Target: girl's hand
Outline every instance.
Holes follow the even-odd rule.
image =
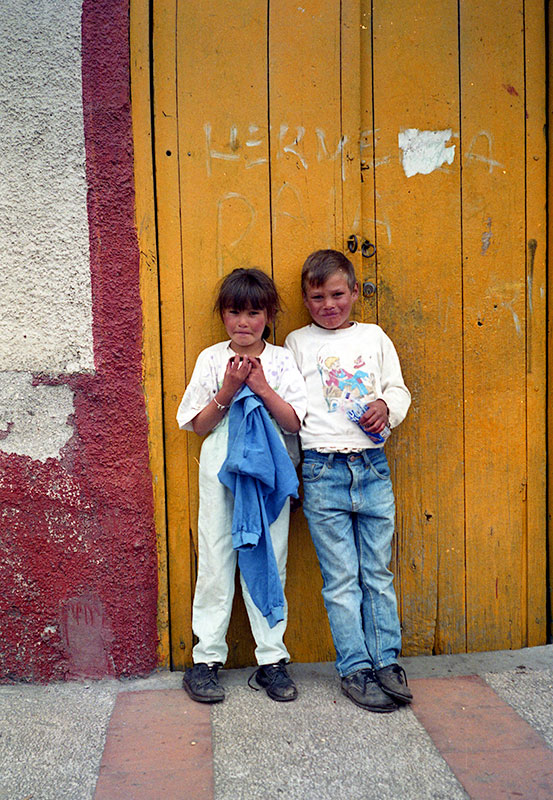
[[[241,358],[237,355],[228,360],[222,385],[214,397],[192,421],[194,431],[201,436],[210,432],[221,420],[231,403],[234,396],[244,383],[250,373],[251,365],[247,357]]]
[[[251,363],[247,357],[240,357],[236,355],[228,361],[221,389],[218,394],[218,398],[222,403],[221,396],[224,400],[225,404],[229,404],[236,393],[246,381],[251,371]]]
[[[250,358],[250,371],[246,381],[246,383],[251,390],[260,397],[270,388],[265,377],[261,361],[257,358]]]
[[[368,405],[367,409],[360,419],[359,423],[363,429],[371,433],[380,433],[388,422],[389,412],[386,404],[383,400],[378,399]]]
[[[300,422],[292,406],[281,398],[269,385],[264,374],[263,368],[260,359],[251,357],[250,362],[252,367],[246,382],[248,386],[263,402],[266,409],[272,416],[284,431],[291,433],[297,433],[300,427]]]

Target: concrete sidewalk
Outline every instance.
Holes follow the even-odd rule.
[[[333,664],[292,664],[290,670],[301,693],[296,703],[276,703],[246,685],[252,669],[221,671],[221,679],[227,690],[226,702],[209,708],[192,702],[180,688],[181,673],[160,672],[144,679],[61,684],[0,686],[0,800],[181,800],[327,800],[490,800],[512,798],[531,800],[553,799],[553,645],[515,651],[402,659],[415,697],[413,705],[383,716],[358,709],[342,695]]]

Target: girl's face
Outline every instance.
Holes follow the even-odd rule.
[[[257,356],[264,350],[264,344],[262,338],[263,332],[269,320],[265,309],[259,309],[247,308],[240,311],[231,307],[223,310],[222,319],[231,341],[231,348],[239,354]]]

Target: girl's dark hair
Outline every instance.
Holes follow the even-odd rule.
[[[337,272],[342,272],[346,279],[350,291],[353,291],[356,281],[355,271],[353,265],[349,259],[339,251],[329,249],[316,251],[310,254],[304,263],[301,276],[302,290],[304,294],[309,286],[318,287],[322,285],[328,280],[330,276]]]
[[[221,317],[226,309],[231,308],[239,311],[250,308],[254,309],[265,310],[269,321],[273,322],[277,314],[281,309],[281,301],[275,285],[271,277],[261,270],[256,268],[237,268],[224,278],[220,285],[214,307]]]

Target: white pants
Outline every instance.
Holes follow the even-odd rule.
[[[192,628],[199,641],[193,649],[193,663],[225,663],[228,652],[226,636],[231,614],[234,593],[237,552],[233,549],[231,536],[234,499],[231,491],[221,484],[217,475],[226,457],[228,437],[228,416],[220,426],[209,435],[203,444],[200,457],[199,482],[198,549],[198,572],[193,604]],[[287,605],[285,600],[283,621],[271,628],[251,598],[244,579],[240,576],[243,597],[256,645],[255,654],[258,665],[275,663],[281,659],[289,660],[289,654],[283,642],[287,619]],[[271,537],[278,569],[283,588],[285,584],[289,521],[289,498],[279,516],[270,528]]]

